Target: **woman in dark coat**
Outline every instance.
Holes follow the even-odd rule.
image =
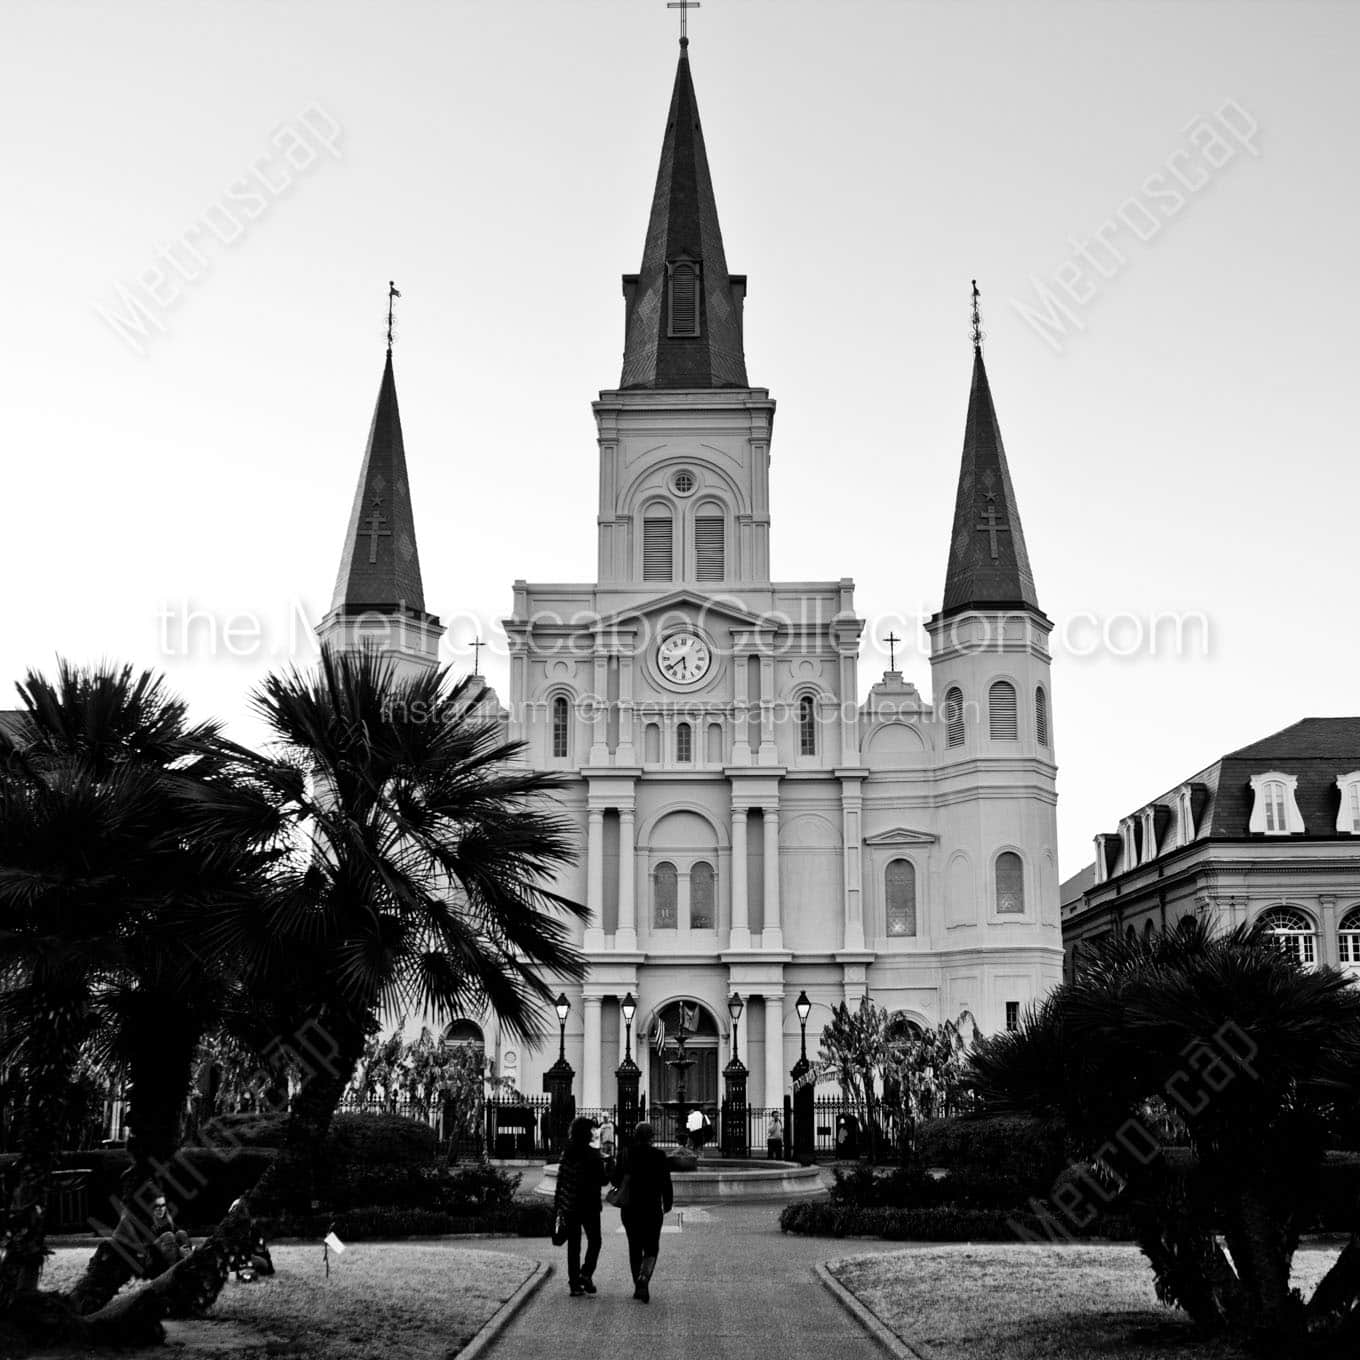
[[[566,1147],[559,1164],[555,1197],[555,1212],[563,1215],[566,1219],[569,1289],[572,1297],[598,1293],[592,1276],[601,1251],[601,1194],[608,1177],[605,1163],[599,1151],[590,1145],[594,1124],[589,1118],[577,1117],[570,1125]],[[586,1256],[581,1260],[581,1236],[583,1230],[586,1238]]]
[[[649,1282],[656,1265],[663,1217],[672,1208],[673,1194],[669,1163],[665,1154],[653,1146],[654,1131],[651,1124],[643,1121],[635,1127],[632,1145],[621,1155],[613,1183],[621,1186],[627,1177],[627,1201],[621,1209],[621,1217],[627,1236],[631,1272],[635,1282],[634,1298],[645,1302],[649,1300]]]

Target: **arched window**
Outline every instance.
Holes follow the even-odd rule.
[[[995,869],[996,885],[996,910],[998,914],[1023,914],[1025,909],[1023,864],[1019,855],[1008,851],[997,856]]]
[[[715,878],[713,866],[701,860],[692,866],[690,873],[691,928],[695,930],[711,930],[715,928]]]
[[[644,762],[648,764],[660,764],[660,729],[657,723],[648,723],[644,730]]]
[[[1305,913],[1295,908],[1281,906],[1268,909],[1256,918],[1255,929],[1267,935],[1284,951],[1304,965],[1311,966],[1316,962],[1316,936],[1313,923]]]
[[[885,875],[886,932],[889,937],[910,937],[916,935],[916,877],[914,865],[907,860],[897,859],[888,864]]]
[[[799,753],[804,756],[813,756],[817,753],[816,730],[816,704],[812,695],[803,695],[799,701]]]
[[[677,928],[678,879],[675,864],[664,862],[656,866],[653,878],[653,927],[658,930]]]
[[[1035,695],[1035,719],[1036,737],[1038,744],[1046,749],[1050,744],[1049,737],[1048,709],[1045,689],[1041,686],[1036,688]]]
[[[687,337],[699,335],[699,265],[684,259],[670,265],[670,301],[669,334],[673,337]]]
[[[1360,972],[1360,907],[1356,907],[1347,912],[1341,920],[1338,933],[1339,962],[1351,972]]]
[[[1126,945],[1132,946],[1137,943],[1137,934],[1134,926],[1130,924],[1126,927],[1125,936]]]
[[[676,763],[691,763],[693,759],[693,737],[691,725],[687,722],[680,722],[676,729]]]
[[[989,722],[991,739],[1013,741],[1018,739],[1018,719],[1016,690],[1008,681],[997,681],[991,687],[989,693]]]
[[[1155,928],[1152,920],[1150,918],[1144,922],[1143,931],[1143,940],[1146,945],[1151,942],[1155,933]]]
[[[569,724],[569,707],[565,697],[559,696],[552,701],[552,755],[559,758],[568,756]]]
[[[673,523],[669,510],[663,506],[652,506],[646,511],[643,521],[643,580],[668,582],[673,579]]]
[[[941,713],[946,726],[946,743],[948,747],[963,746],[965,739],[964,705],[962,691],[956,686],[947,691]]]
[[[695,579],[699,581],[719,582],[725,579],[725,519],[720,505],[709,503],[697,508],[694,523],[695,551]]]

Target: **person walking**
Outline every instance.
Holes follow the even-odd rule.
[[[622,1154],[612,1179],[622,1197],[621,1216],[627,1237],[630,1267],[635,1284],[634,1299],[649,1302],[649,1283],[656,1265],[663,1219],[673,1206],[673,1191],[669,1163],[664,1153],[653,1145],[654,1131],[652,1124],[644,1121],[635,1126],[632,1145]]]
[[[565,1219],[569,1290],[572,1297],[597,1294],[593,1276],[601,1250],[601,1192],[608,1178],[605,1162],[598,1149],[590,1145],[595,1123],[587,1117],[578,1117],[570,1124],[566,1147],[559,1162],[554,1208]],[[587,1253],[581,1258],[581,1235],[584,1231]]]

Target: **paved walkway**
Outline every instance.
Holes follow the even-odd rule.
[[[894,1244],[784,1236],[778,1229],[779,1205],[757,1203],[681,1208],[668,1216],[663,1237],[649,1305],[634,1300],[618,1210],[604,1208],[603,1249],[595,1277],[598,1295],[571,1299],[567,1288],[566,1251],[536,1241],[480,1243],[476,1246],[528,1255],[555,1264],[552,1277],[495,1342],[490,1353],[497,1360],[598,1360],[601,1355],[644,1355],[649,1360],[744,1360],[763,1355],[789,1360],[882,1360],[883,1350],[830,1295],[813,1274],[814,1263],[837,1257],[890,1250]]]

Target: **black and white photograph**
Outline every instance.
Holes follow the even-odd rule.
[[[0,1357],[288,1360],[1353,1360],[1360,1352],[1360,642],[1357,626],[1360,6],[1353,0],[2,0],[0,114],[7,132],[0,498]]]

